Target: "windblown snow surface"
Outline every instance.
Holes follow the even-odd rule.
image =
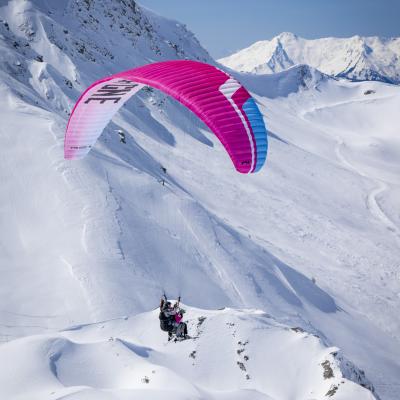
[[[270,153],[263,171],[252,176],[236,174],[221,144],[198,119],[177,102],[152,89],[141,92],[122,109],[84,160],[69,163],[63,159],[63,138],[68,115],[81,90],[103,76],[149,62],[178,58],[189,58],[215,63],[194,37],[182,24],[155,15],[131,1],[20,1],[0,2],[0,108],[1,112],[0,201],[0,398],[5,400],[90,399],[271,399],[275,400],[348,399],[398,399],[400,395],[400,292],[399,288],[400,232],[400,138],[399,131],[400,87],[383,83],[338,81],[304,65],[271,75],[233,74],[254,93],[269,129]],[[158,330],[158,300],[164,291],[170,296],[183,296],[191,340],[168,344],[165,333]],[[119,143],[117,129],[127,132],[126,144]],[[160,166],[168,168],[164,177]]]

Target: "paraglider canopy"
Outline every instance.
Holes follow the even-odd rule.
[[[150,64],[119,73],[95,82],[83,93],[75,105],[70,117],[65,135],[64,152],[65,158],[70,160],[83,158],[90,150],[112,117],[127,100],[145,86],[156,88],[173,97],[197,115],[219,139],[228,153],[237,171],[245,174],[259,171],[264,164],[267,152],[267,135],[262,116],[253,98],[241,84],[227,73],[211,65],[190,60],[176,60]]]

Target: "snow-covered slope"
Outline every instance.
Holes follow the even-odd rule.
[[[326,38],[310,40],[304,39],[293,34],[284,32],[270,40],[260,41],[236,53],[219,60],[222,64],[238,71],[258,73],[259,74],[280,72],[296,64],[306,64],[318,69],[325,74],[359,81],[368,80],[374,80],[392,83],[400,83],[400,38],[361,37],[357,36],[349,38]]]
[[[176,343],[167,341],[167,335],[158,329],[158,311],[147,312],[130,318],[121,318],[99,323],[72,327],[55,334],[33,336],[11,342],[0,347],[0,357],[10,361],[0,366],[0,396],[5,399],[28,398],[32,400],[62,399],[128,399],[137,398],[153,400],[166,398],[183,399],[221,399],[253,400],[320,399],[325,398],[369,400],[374,399],[371,385],[362,372],[353,365],[334,347],[326,347],[321,339],[305,332],[301,328],[288,326],[277,321],[267,314],[253,310],[234,310],[208,311],[190,308],[189,330],[194,334],[192,339]]]
[[[178,23],[158,17],[130,1],[68,1],[56,3],[39,0],[2,2],[0,10],[0,108],[1,112],[0,143],[3,150],[0,159],[0,275],[0,339],[0,356],[15,374],[2,367],[0,381],[7,382],[8,398],[24,398],[23,386],[40,398],[40,391],[77,390],[76,385],[115,389],[121,399],[132,394],[127,389],[142,388],[143,382],[129,383],[129,377],[112,360],[105,337],[112,336],[161,352],[156,314],[139,315],[137,328],[127,320],[123,333],[111,322],[104,337],[79,335],[87,328],[60,333],[64,328],[154,310],[162,292],[182,296],[186,304],[207,309],[226,307],[261,309],[271,315],[271,324],[302,328],[310,338],[302,348],[302,336],[286,336],[281,329],[276,336],[256,336],[250,340],[262,357],[269,357],[263,348],[273,349],[264,340],[285,348],[295,338],[289,354],[299,354],[290,368],[303,371],[313,378],[295,389],[306,396],[313,389],[316,398],[324,398],[327,382],[321,379],[321,363],[332,345],[341,348],[341,354],[363,370],[383,400],[399,398],[400,349],[399,290],[399,137],[396,111],[400,104],[399,87],[375,82],[339,82],[307,66],[297,66],[275,75],[236,74],[257,97],[270,131],[270,154],[264,171],[251,177],[235,173],[221,145],[198,119],[177,103],[154,90],[143,91],[118,114],[85,160],[71,163],[63,160],[63,137],[69,111],[82,90],[102,76],[151,61],[185,57],[213,62],[191,33]],[[179,344],[166,359],[170,372],[162,377],[185,387],[183,397],[194,393],[194,377],[203,384],[199,397],[220,398],[210,372],[218,359],[231,363],[244,382],[245,376],[231,356],[207,349],[213,340],[204,341],[202,368],[189,378],[173,359],[189,359],[187,350],[193,343]],[[268,377],[253,373],[250,388],[275,399],[290,398],[291,384],[269,390],[261,383]],[[102,370],[78,378],[69,366],[82,363],[102,364],[114,365],[118,374]],[[234,324],[245,331],[248,317],[254,330],[260,323],[245,313]],[[143,357],[128,353],[126,363],[143,371]],[[223,390],[235,390],[241,399],[247,384],[232,387],[233,371]],[[56,339],[60,364],[46,352]],[[161,164],[168,169],[167,186],[160,186]],[[84,391],[82,399],[100,398],[108,393]],[[126,146],[119,142],[116,129],[123,129],[127,136]],[[332,398],[349,398],[348,392],[339,389]],[[269,369],[290,365],[288,361],[274,362]],[[224,336],[222,318],[214,331]],[[188,318],[205,313],[189,308]],[[302,355],[315,346],[312,360]],[[275,356],[286,357],[284,349]],[[241,312],[230,310],[230,317]],[[310,337],[318,334],[322,342]]]

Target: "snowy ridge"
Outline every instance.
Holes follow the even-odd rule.
[[[241,72],[251,72],[259,74],[280,72],[294,65],[301,64],[307,64],[329,75],[358,81],[373,80],[398,84],[400,80],[400,38],[361,37],[357,36],[349,38],[326,38],[310,40],[304,39],[293,34],[285,32],[270,40],[260,41],[234,54],[219,60],[223,65]]]
[[[109,66],[114,64],[123,69],[132,68],[143,63],[160,60],[182,58],[189,58],[207,62],[211,62],[210,56],[199,44],[196,38],[182,25],[175,21],[162,19],[149,11],[144,11],[133,1],[75,1],[63,0],[53,7],[46,0],[38,1],[9,2],[7,6],[2,6],[2,18],[0,25],[2,48],[1,70],[25,84],[29,81],[42,97],[55,103],[59,111],[69,112],[71,104],[65,105],[65,95],[61,92],[55,93],[51,90],[59,90],[54,86],[60,86],[66,89],[66,94],[75,97],[82,90],[86,88],[81,82],[86,79],[84,70],[94,66],[98,74],[108,74]],[[130,50],[121,58],[121,48]]]
[[[3,225],[0,234],[0,298],[0,357],[16,371],[11,381],[8,369],[0,370],[1,388],[9,400],[20,398],[22,386],[42,399],[66,396],[76,399],[125,399],[145,387],[150,397],[163,396],[161,382],[151,376],[154,365],[168,365],[163,379],[172,379],[181,397],[217,398],[242,398],[291,398],[290,390],[322,400],[333,385],[340,385],[331,398],[398,400],[399,394],[399,242],[399,144],[396,120],[400,99],[399,87],[378,82],[342,82],[302,64],[273,75],[234,74],[255,94],[269,129],[271,150],[266,168],[253,177],[243,177],[233,171],[220,143],[194,116],[176,102],[154,90],[145,90],[130,101],[107,127],[87,158],[74,164],[63,160],[63,137],[68,114],[80,92],[99,77],[157,60],[186,57],[214,62],[182,24],[158,17],[130,1],[65,1],[60,9],[50,1],[38,0],[28,2],[12,1],[0,8],[0,107],[1,111],[0,144],[5,151],[0,159],[0,217]],[[222,312],[187,309],[192,331],[196,332],[196,317],[215,315],[215,324],[196,342],[181,343],[166,356],[163,349],[165,337],[157,328],[157,314],[151,312],[163,291],[172,296],[180,294],[186,303],[206,310],[224,307],[262,309],[270,318],[253,312],[229,310]],[[288,365],[309,374],[310,380],[264,388],[265,376],[254,362],[249,383],[239,365],[238,342],[249,337],[254,348],[248,361],[267,355],[259,349],[292,345],[291,356],[298,353],[296,360],[277,361],[283,350],[267,365],[271,372]],[[175,360],[192,361],[193,343],[204,343],[198,359],[202,367],[190,378]],[[228,362],[230,380],[217,382],[206,370],[218,367],[217,358]],[[90,375],[73,372],[79,362],[92,366],[116,366]],[[229,350],[208,350],[216,337],[231,338]],[[328,358],[336,378],[324,381],[321,363]],[[117,363],[113,346],[124,352],[129,371]],[[243,337],[234,340],[228,322],[233,323]],[[146,348],[154,349],[161,358],[148,360]],[[119,143],[116,129],[126,132],[126,145]],[[128,314],[128,320],[98,324]],[[350,383],[348,379],[371,388],[372,392]],[[142,382],[144,369],[151,383]],[[340,350],[335,360],[332,353],[337,346]],[[159,166],[167,167],[167,176],[163,175]],[[200,392],[195,382],[202,381]]]
[[[28,395],[31,400],[51,398],[86,399],[127,399],[133,396],[152,400],[164,398],[166,394],[177,399],[258,399],[269,400],[333,398],[340,393],[340,399],[374,399],[373,395],[366,388],[374,390],[361,371],[340,356],[337,348],[326,347],[317,336],[309,334],[299,327],[286,326],[261,311],[227,309],[219,311],[210,311],[188,308],[188,325],[193,338],[180,343],[167,342],[167,335],[158,329],[158,311],[143,313],[130,318],[119,318],[99,323],[72,327],[58,333],[23,338],[0,347],[0,356],[10,360],[6,368],[0,367],[0,395],[4,398],[24,397]],[[17,372],[18,380],[12,379]]]
[[[267,97],[271,99],[282,97],[286,97],[293,93],[298,93],[305,90],[318,90],[325,83],[336,80],[336,79],[328,75],[322,73],[318,70],[307,65],[298,65],[287,68],[289,69],[275,74],[268,74],[256,75],[248,73],[242,73],[232,70],[228,71],[238,78],[237,79],[246,84],[246,87],[254,93],[258,94],[263,97]]]

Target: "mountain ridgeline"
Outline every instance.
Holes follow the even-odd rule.
[[[293,34],[284,32],[270,40],[259,41],[246,48],[219,60],[224,65],[235,70],[260,74],[267,74],[280,72],[297,64],[307,64],[331,76],[357,81],[379,81],[396,84],[400,84],[400,38],[363,37],[355,36],[348,38],[335,38],[331,37],[311,40],[304,39]]]

